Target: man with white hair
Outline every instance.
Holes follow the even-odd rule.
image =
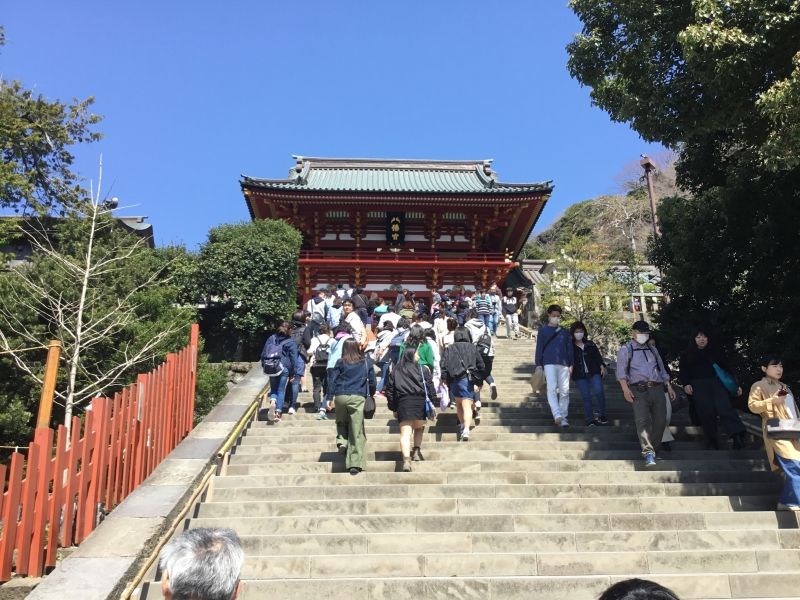
[[[233,530],[224,528],[200,528],[187,530],[170,541],[160,552],[159,565],[162,575],[162,594],[166,600],[234,600],[239,596],[241,589],[240,577],[244,559],[244,555],[240,539]]]

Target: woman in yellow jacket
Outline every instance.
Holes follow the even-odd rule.
[[[777,357],[769,357],[763,361],[762,367],[765,377],[752,385],[749,396],[748,406],[751,411],[761,416],[765,449],[773,471],[783,471],[785,483],[778,500],[777,509],[782,510],[800,511],[800,442],[797,438],[791,439],[776,439],[767,437],[767,420],[776,418],[781,420],[798,419],[798,409],[795,398],[787,386],[780,381],[783,375],[783,367],[781,359]]]

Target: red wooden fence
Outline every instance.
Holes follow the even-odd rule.
[[[19,452],[12,453],[9,465],[0,466],[0,481],[5,485],[0,500],[0,582],[9,581],[13,572],[20,575],[41,576],[46,567],[55,567],[58,547],[77,545],[89,535],[98,523],[98,512],[111,510],[145,479],[161,461],[193,428],[198,339],[198,328],[196,324],[191,327],[190,344],[179,352],[169,354],[165,362],[150,373],[138,376],[136,382],[110,398],[94,398],[82,424],[79,417],[73,417],[69,444],[66,427],[36,429],[34,441],[29,445],[27,459]]]

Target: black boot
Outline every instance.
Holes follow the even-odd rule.
[[[746,435],[744,432],[740,432],[731,436],[732,440],[733,448],[735,450],[742,450],[746,448]]]

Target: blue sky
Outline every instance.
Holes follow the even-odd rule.
[[[0,74],[7,79],[18,79],[51,99],[95,97],[104,140],[78,150],[78,170],[87,178],[96,177],[99,154],[103,154],[104,178],[130,214],[146,214],[154,225],[157,244],[182,243],[194,250],[213,225],[249,219],[237,181],[241,173],[259,177],[284,177],[293,163],[290,155],[454,159],[492,159],[501,180],[516,182],[555,180],[555,191],[535,231],[541,231],[572,203],[618,189],[617,175],[643,152],[657,153],[660,147],[645,143],[625,125],[612,123],[604,112],[590,104],[589,91],[568,76],[565,47],[581,26],[563,0],[509,0],[489,3],[470,0],[338,1],[275,2],[145,1],[132,2],[5,0],[0,23],[5,26],[7,43],[0,56]]]

